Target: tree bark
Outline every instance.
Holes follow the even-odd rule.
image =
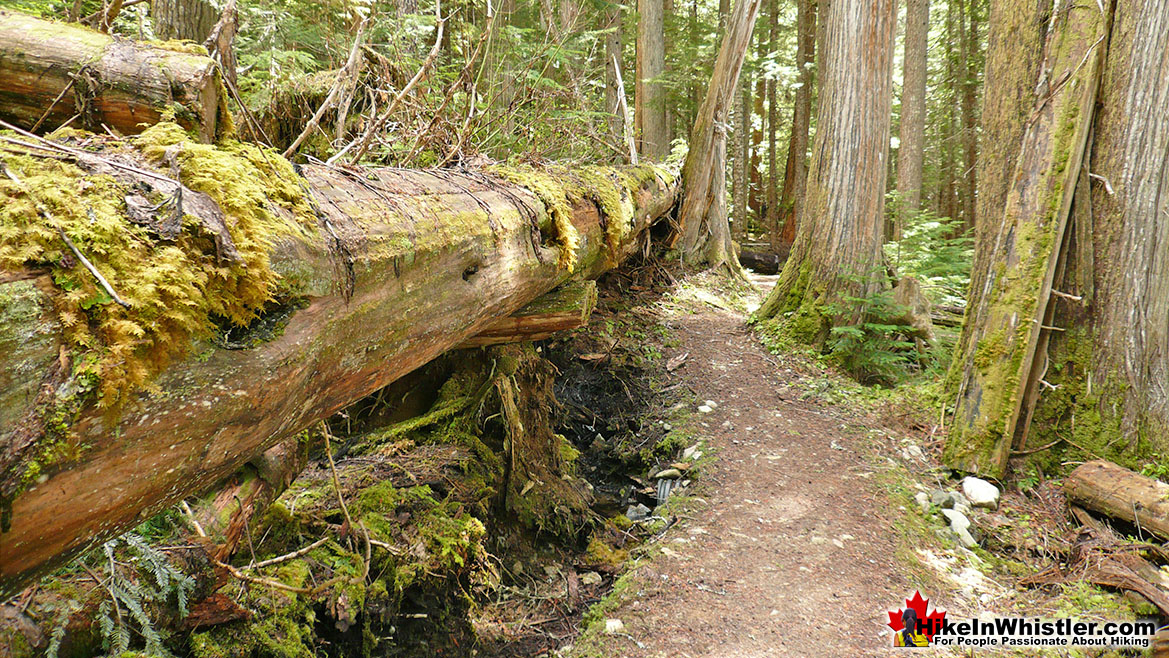
[[[1159,537],[1163,540],[1169,539],[1169,484],[1144,476],[1105,460],[1093,460],[1077,467],[1066,479],[1063,486],[1069,502],[1110,517],[1125,521]]]
[[[680,249],[688,262],[711,266],[729,264],[736,273],[739,267],[731,241],[726,209],[726,126],[743,62],[749,47],[755,21],[761,0],[744,0],[736,6],[721,44],[708,90],[690,135],[690,146],[682,173],[684,194],[679,215]]]
[[[209,0],[151,0],[151,15],[156,35],[162,40],[186,40],[201,44],[207,38],[219,18],[219,12]]]
[[[662,160],[669,154],[670,148],[664,85],[658,79],[663,75],[665,63],[664,9],[663,0],[638,0],[639,15],[636,54],[635,125],[638,141],[638,152],[649,159]]]
[[[767,110],[768,172],[766,192],[766,215],[763,222],[767,228],[769,241],[773,251],[778,250],[780,229],[779,222],[778,184],[779,185],[777,147],[778,109],[777,104],[776,81],[773,77],[767,80]],[[778,42],[778,0],[769,0],[768,11],[768,51],[776,51]]]
[[[751,159],[750,148],[751,113],[751,82],[748,76],[745,80],[741,75],[740,84],[739,104],[735,112],[734,153],[732,181],[733,205],[732,215],[733,221],[732,227],[734,239],[741,243],[747,238],[749,186],[748,166]]]
[[[907,0],[906,23],[904,45],[904,76],[901,103],[897,173],[897,190],[899,194],[900,216],[894,228],[893,239],[899,239],[905,219],[920,209],[924,158],[924,136],[926,113],[926,89],[929,22],[929,0]]]
[[[799,72],[800,87],[796,91],[790,137],[786,159],[778,222],[780,227],[778,247],[781,252],[789,251],[795,238],[800,207],[807,177],[807,153],[810,124],[812,89],[815,77],[812,66],[815,59],[817,8],[815,0],[799,0],[797,12],[797,45],[796,62]]]
[[[805,195],[806,221],[801,221],[794,247],[777,284],[756,315],[781,321],[787,312],[794,312],[783,327],[795,340],[821,344],[836,323],[852,324],[856,314],[834,315],[828,310],[843,290],[864,297],[877,286],[876,268],[880,267],[890,122],[893,47],[897,21],[896,0],[833,0],[826,17],[827,31],[824,69],[820,73],[817,127]]]
[[[606,109],[610,114],[608,120],[610,137],[618,143],[624,143],[625,138],[624,111],[620,104],[621,92],[618,88],[618,72],[623,66],[622,27],[622,6],[615,4],[606,15],[605,25],[608,31],[605,36],[605,60],[604,65],[606,85]]]
[[[536,186],[544,198],[506,180],[530,180],[537,172],[499,169],[493,174],[367,169],[356,175],[331,166],[300,167],[319,225],[315,230],[290,229],[271,237],[270,266],[307,306],[292,312],[281,334],[232,347],[213,341],[200,343],[154,378],[152,388],[112,415],[88,400],[69,421],[68,431],[82,451],[51,466],[41,465],[40,477],[27,488],[4,491],[12,503],[0,541],[0,598],[69,557],[136,524],[145,516],[220,481],[278,442],[410,372],[570,278],[596,276],[642,247],[645,229],[674,204],[674,176],[662,168],[598,169],[578,181],[572,170],[557,170],[577,201],[557,201],[548,178]],[[44,336],[46,340],[7,352],[0,371],[9,383],[35,392],[60,359],[61,325],[51,309],[57,292],[48,273],[33,270],[0,276],[4,292],[20,292],[24,314],[4,330],[1,343],[11,335]],[[1,411],[6,419],[21,419],[46,407],[32,396],[8,396]],[[26,461],[0,471],[0,483],[19,480]],[[1,454],[12,454],[12,431],[0,436]],[[259,212],[244,199],[228,213]],[[270,152],[259,160],[276,161],[280,156]],[[272,200],[257,199],[257,207],[272,206]],[[599,205],[586,199],[616,199]],[[68,383],[50,390],[73,390]],[[231,159],[230,149],[216,156]]]
[[[945,451],[946,464],[961,470],[1002,477],[1016,434],[1027,427],[1024,401],[1028,389],[1040,376],[1035,358],[1051,319],[1048,310],[1073,198],[1088,145],[1104,50],[1110,27],[1111,9],[1102,14],[1097,8],[1059,11],[1046,38],[1041,77],[1053,83],[1042,89],[1025,125],[1022,143],[1000,220],[994,220],[994,235],[975,267],[989,269],[977,279],[982,288],[973,292],[961,347],[951,378],[956,382],[957,396],[954,420]]]
[[[963,152],[962,199],[962,215],[967,231],[971,231],[975,224],[975,212],[978,142],[977,131],[976,103],[978,74],[976,64],[976,52],[978,44],[975,0],[957,0],[960,49],[958,89],[961,101],[961,128]]]
[[[176,121],[185,128],[196,131],[204,142],[215,138],[220,100],[216,65],[210,58],[115,38],[87,28],[42,20],[16,12],[0,10],[0,118],[24,128],[48,131],[70,122],[75,127],[101,131],[103,123],[127,135],[141,132],[143,124],[155,124],[165,112],[174,111]]]
[[[1092,130],[1091,149],[1077,189],[1075,226],[1069,230],[1063,276],[1057,280],[1057,289],[1081,299],[1057,298],[1052,324],[1067,329],[1051,335],[1045,380],[1059,389],[1044,388],[1038,396],[1031,434],[1035,443],[1065,436],[1071,443],[1062,444],[1064,459],[1083,459],[1079,455],[1098,455],[1136,469],[1150,463],[1164,465],[1169,433],[1169,350],[1169,226],[1169,201],[1164,186],[1169,177],[1169,118],[1163,110],[1169,102],[1169,62],[1161,45],[1169,38],[1169,2],[1143,2],[1116,1],[1115,22],[1110,34]]]

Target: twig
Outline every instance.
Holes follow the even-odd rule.
[[[441,17],[440,2],[436,0],[435,9],[437,23],[436,38],[433,47],[415,75],[395,97],[383,113],[370,125],[361,138],[356,151],[349,162],[356,163],[367,151],[374,134],[379,131],[384,123],[388,120],[402,100],[418,83],[436,59],[441,51],[442,37],[446,20]],[[354,140],[342,150],[328,159],[326,163],[331,164],[341,157],[360,140]]]
[[[1012,456],[1024,456],[1033,454],[1044,451],[1065,440],[1061,438],[1057,438],[1056,440],[1037,448],[1025,450],[1012,450],[1011,452]]]
[[[0,167],[9,178],[20,187],[33,203],[38,212],[53,226],[74,255],[86,268],[116,303],[130,309],[131,305],[122,299],[97,269],[80,251],[68,236],[48,209],[35,196],[32,192],[5,164],[0,158]]]
[[[69,81],[41,116],[34,124],[31,129],[34,133],[42,124],[52,111],[73,86],[76,80],[76,78],[71,77]]]
[[[323,545],[328,541],[329,537],[322,537],[322,538],[302,548],[290,553],[249,565],[249,568],[256,569],[267,567],[300,557]]]
[[[363,20],[358,26],[354,42],[349,53],[346,63],[331,88],[327,96],[301,132],[283,154],[285,158],[291,157],[308,136],[317,128],[324,113],[334,105],[338,94],[360,68],[360,57],[362,40],[367,22],[367,20]]]

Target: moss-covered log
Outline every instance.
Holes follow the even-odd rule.
[[[189,44],[146,43],[124,40],[78,25],[43,20],[13,11],[0,10],[0,118],[23,127],[51,130],[69,122],[74,127],[103,131],[103,123],[125,134],[134,134],[170,115],[181,125],[197,132],[205,142],[216,136],[220,97],[220,83],[215,63],[200,47]]]
[[[4,266],[0,342],[29,345],[0,359],[2,377],[27,393],[6,398],[0,452],[9,458],[0,472],[0,595],[9,594],[36,574],[140,521],[145,515],[212,486],[273,445],[404,375],[571,278],[596,276],[643,246],[647,227],[675,203],[674,174],[662,168],[494,169],[484,172],[361,170],[306,165],[299,176],[275,153],[228,141],[217,147],[200,144],[173,124],[159,124],[127,143],[85,135],[71,137],[102,148],[102,158],[77,151],[48,160],[18,150],[0,153],[15,182],[0,183],[0,265]],[[66,247],[58,233],[68,235],[130,306],[117,305]]]

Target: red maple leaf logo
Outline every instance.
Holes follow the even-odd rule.
[[[946,612],[935,610],[926,614],[930,604],[928,599],[923,599],[919,591],[915,591],[914,597],[905,600],[906,607],[915,610],[918,619],[922,622],[921,627],[922,632],[931,643],[936,632],[940,629],[945,618]],[[895,611],[888,611],[889,620],[887,624],[895,633],[904,629],[904,624],[902,619],[903,607]]]

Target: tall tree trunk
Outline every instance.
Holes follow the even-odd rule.
[[[901,103],[897,173],[897,189],[900,199],[900,216],[894,228],[893,239],[899,239],[905,219],[920,209],[924,158],[924,136],[926,109],[927,52],[929,27],[929,0],[908,0],[907,4],[904,46],[904,76]]]
[[[604,65],[606,85],[606,110],[610,113],[608,121],[610,136],[616,143],[624,143],[624,115],[619,105],[620,94],[617,70],[623,66],[622,29],[622,5],[614,4],[606,14],[605,25],[608,31],[605,37],[605,60]]]
[[[750,160],[751,94],[751,82],[749,77],[740,81],[739,103],[735,116],[735,136],[733,178],[733,237],[741,244],[747,237],[749,184],[748,168]]]
[[[759,318],[773,318],[784,322],[783,329],[794,340],[822,345],[833,325],[850,324],[860,316],[856,311],[834,315],[829,309],[844,291],[862,297],[876,289],[881,258],[890,124],[893,48],[897,21],[896,0],[833,0],[826,17],[827,31],[824,71],[820,73],[817,126],[805,195],[805,211],[793,249],[778,282],[758,313]]]
[[[766,122],[765,105],[767,84],[762,72],[758,73],[755,83],[753,105],[754,109],[753,115],[759,117],[759,123],[753,128],[751,137],[749,173],[749,199],[748,204],[755,220],[757,229],[766,231],[765,223],[764,184],[762,173],[762,153]]]
[[[636,51],[635,122],[639,154],[654,159],[663,159],[670,151],[664,85],[658,80],[664,71],[664,0],[638,0],[639,18]]]
[[[220,13],[212,3],[206,0],[151,0],[151,16],[156,36],[162,40],[178,39],[194,41],[201,44],[208,36],[219,18]]]
[[[799,0],[797,12],[797,41],[796,64],[798,68],[800,85],[795,94],[791,131],[786,159],[779,220],[780,225],[779,250],[789,250],[795,238],[799,208],[807,177],[807,152],[810,122],[812,90],[814,79],[812,67],[815,57],[817,15],[815,0]]]
[[[974,227],[975,217],[977,150],[977,119],[976,115],[977,71],[975,66],[977,43],[975,12],[975,0],[957,0],[959,39],[959,49],[958,82],[956,88],[960,95],[961,126],[963,161],[962,190],[962,219],[968,231]]]
[[[773,77],[767,80],[768,166],[768,174],[766,194],[766,215],[765,222],[769,235],[769,241],[773,250],[778,250],[780,228],[778,221],[779,216],[778,191],[777,129],[778,115],[776,81]],[[778,0],[769,0],[768,15],[769,34],[768,41],[768,51],[775,51],[778,43]]]
[[[1051,31],[1046,35],[1036,100],[1023,126],[1023,136],[1001,214],[987,215],[986,244],[978,253],[978,289],[972,292],[961,344],[963,350],[951,373],[957,392],[954,423],[946,448],[946,461],[956,468],[1002,477],[1012,448],[1025,439],[1039,387],[1048,373],[1048,349],[1053,323],[1052,286],[1066,271],[1067,227],[1086,152],[1090,150],[1093,109],[1110,95],[1097,96],[1102,61],[1110,27],[1112,2],[1106,2],[1103,14],[1097,7],[1065,7],[1051,18]],[[1139,296],[1127,299],[1127,324],[1122,333],[1134,330],[1133,310],[1169,306]],[[1149,159],[1138,165],[1142,176],[1154,170],[1159,176],[1166,174],[1163,149],[1154,166]],[[1148,223],[1138,227],[1143,235],[1125,248],[1127,256],[1136,256],[1150,232]],[[1137,81],[1141,100],[1151,100],[1148,88],[1165,79]],[[1154,271],[1159,258],[1144,258],[1141,267]],[[1098,392],[1107,385],[1103,379],[1095,384]],[[1138,119],[1142,131],[1154,127]],[[1114,127],[1102,122],[1097,131]],[[1158,324],[1169,325],[1169,313]],[[1124,98],[1131,88],[1117,92]],[[1126,148],[1141,148],[1129,143]]]
[[[957,155],[954,105],[957,101],[957,74],[953,44],[955,36],[953,3],[949,3],[946,10],[945,39],[944,56],[946,73],[944,89],[945,100],[942,113],[941,152],[941,161],[939,170],[938,214],[944,217],[959,219],[959,207],[957,201]]]
[[[726,170],[726,127],[743,61],[750,45],[753,27],[762,0],[740,0],[731,17],[720,47],[706,95],[690,135],[690,146],[682,174],[684,194],[679,213],[680,249],[688,262],[710,266],[729,264],[736,273],[739,267],[731,242],[726,210],[725,174]]]

